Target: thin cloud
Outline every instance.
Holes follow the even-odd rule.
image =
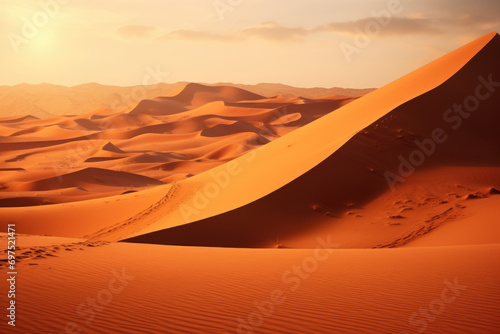
[[[310,31],[302,27],[296,28],[283,26],[279,24],[272,22],[246,28],[240,31],[241,35],[248,37],[252,37],[275,41],[300,40],[302,39],[311,33]]]
[[[492,30],[500,28],[500,20],[497,16],[481,15],[470,14],[466,14],[453,19],[448,20],[449,24],[466,30],[487,30],[488,32]]]
[[[422,18],[406,18],[404,17],[382,18],[367,17],[353,22],[334,22],[318,27],[313,31],[320,32],[327,32],[347,34],[356,34],[360,31],[371,31],[368,29],[379,29],[380,37],[387,36],[425,34],[434,34],[442,32],[438,26],[439,26],[435,20]]]
[[[234,35],[230,34],[223,34],[204,31],[190,30],[183,29],[181,30],[176,30],[163,35],[157,38],[160,40],[180,40],[203,41],[233,41],[238,39],[238,37]]]
[[[250,38],[257,38],[266,40],[279,41],[298,40],[308,35],[310,32],[303,28],[293,28],[280,25],[276,23],[265,23],[259,25],[248,27],[238,31],[227,33],[216,33],[207,31],[191,30],[187,30],[185,29],[172,31],[158,38],[160,40],[170,40],[175,39],[179,40],[204,41],[231,41],[244,40]]]
[[[141,39],[148,38],[156,29],[156,27],[143,25],[126,25],[118,28],[116,32],[122,37],[126,39]]]
[[[228,42],[246,40],[250,38],[274,41],[301,41],[312,35],[323,33],[329,33],[335,35],[355,35],[360,32],[368,32],[381,38],[393,36],[424,35],[441,35],[450,32],[471,32],[484,34],[500,27],[500,21],[495,18],[487,18],[469,14],[450,18],[430,18],[417,13],[407,17],[398,17],[386,18],[368,17],[355,21],[343,21],[333,22],[309,29],[305,27],[288,27],[274,22],[270,22],[244,28],[238,31],[226,32],[215,32],[185,29],[172,31],[157,38],[159,40],[215,41]]]

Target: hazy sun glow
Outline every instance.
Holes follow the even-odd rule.
[[[145,73],[145,68],[159,66],[170,73],[168,81],[223,82],[255,83],[264,82],[278,82],[307,87],[315,86],[372,87],[380,86],[488,32],[500,30],[499,18],[500,2],[491,0],[481,0],[473,3],[465,0],[423,1],[413,2],[403,0],[390,12],[386,0],[329,1],[313,0],[273,1],[257,0],[236,2],[232,5],[220,6],[221,2],[194,0],[96,1],[30,0],[22,1],[6,0],[1,11],[0,84],[37,83],[44,82],[69,85],[91,82],[120,85],[139,85]],[[367,29],[372,29],[367,40],[361,35]],[[390,14],[389,21],[383,23],[384,12]]]

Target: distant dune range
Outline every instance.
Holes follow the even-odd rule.
[[[54,118],[38,119],[32,116],[20,116],[0,119],[0,207],[28,206],[66,202],[109,196],[184,179],[224,163],[290,132],[356,99],[358,97],[329,96],[317,99],[277,97],[268,98],[234,87],[187,84],[168,96],[142,101],[129,111],[100,110],[77,116],[59,116]]]
[[[112,109],[123,108],[127,112],[142,99],[153,99],[159,96],[164,96],[188,84],[188,82],[166,83],[161,82],[149,85],[133,86],[124,87],[105,85],[94,83],[89,83],[70,87],[50,84],[21,84],[13,86],[0,86],[0,117],[31,115],[40,118],[47,118],[62,115],[79,115],[91,112],[97,109]],[[272,96],[283,95],[289,97],[302,96],[306,98],[314,98],[331,95],[350,96],[357,96],[367,94],[375,89],[354,89],[334,87],[330,88],[301,88],[281,84],[265,83],[250,85],[227,83],[215,83],[207,85],[218,86],[229,86],[243,89],[264,96]],[[149,72],[145,70],[145,76]]]
[[[489,189],[500,189],[500,135],[496,128],[500,95],[494,93],[495,87],[482,87],[489,94],[471,117],[451,120],[443,117],[447,109],[464,102],[484,82],[497,77],[500,37],[491,33],[362,98],[337,96],[314,98],[276,96],[269,98],[235,87],[187,84],[166,96],[140,102],[130,111],[100,110],[77,116],[62,116],[45,119],[23,116],[0,119],[0,170],[0,219],[20,222],[22,232],[76,237],[85,235],[97,240],[127,240],[137,242],[205,246],[256,247],[312,247],[317,235],[334,232],[344,247],[392,247],[407,244],[447,221],[461,216],[471,197],[487,197]],[[387,171],[397,178],[402,156],[407,158],[428,141],[437,127],[447,139],[444,143],[433,143],[432,155],[423,154],[422,166],[394,183],[395,191],[388,190]],[[128,206],[123,215],[107,215],[101,204],[117,200],[142,203]],[[52,224],[62,205],[78,213],[79,223]],[[156,201],[145,203],[137,192],[148,188]],[[99,206],[102,219],[94,219],[88,207]],[[16,207],[26,207],[21,214]]]
[[[363,96],[274,96],[227,85],[184,84],[170,94],[140,101],[131,108],[112,110],[105,108],[75,116],[60,116],[42,119],[20,115],[0,119],[0,231],[5,233],[7,223],[15,223],[18,234],[17,265],[23,283],[18,296],[19,325],[14,333],[62,332],[72,321],[82,332],[97,333],[337,333],[496,333],[500,327],[499,245],[500,241],[500,36],[492,32],[385,86]],[[106,293],[114,298],[88,321],[81,305]],[[121,269],[123,289],[108,292]],[[7,260],[3,254],[0,259],[3,270]]]
[[[465,215],[470,198],[488,197],[491,189],[500,189],[498,113],[500,94],[495,94],[496,87],[483,87],[484,93],[490,93],[473,115],[457,124],[451,114],[444,118],[447,109],[464,102],[484,82],[497,77],[500,37],[491,33],[363,97],[327,96],[313,99],[279,96],[268,98],[236,87],[187,84],[166,96],[139,102],[131,111],[100,110],[78,116],[62,116],[41,120],[27,115],[0,119],[0,156],[3,161],[0,166],[0,219],[20,222],[21,231],[73,237],[85,236],[101,240],[205,246],[258,247],[313,247],[317,235],[334,233],[344,247],[393,247],[408,244],[445,222]],[[411,175],[398,176],[402,158],[410,159],[412,152],[423,149],[437,127],[447,139],[444,143],[432,143],[432,154],[421,153],[422,163]],[[79,212],[74,223],[54,224],[60,210]],[[118,215],[114,208],[114,201],[127,201],[127,209]],[[400,179],[391,192],[387,179],[387,172]],[[153,202],[144,201],[145,195],[154,197]],[[101,218],[94,217],[98,206]],[[26,207],[21,214],[16,207]]]

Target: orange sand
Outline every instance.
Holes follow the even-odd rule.
[[[291,98],[289,87],[274,96],[229,85],[186,84],[172,93],[141,101],[127,109],[101,109],[75,116],[62,116],[40,119],[29,116],[11,116],[0,119],[0,232],[6,232],[8,223],[15,224],[18,235],[18,259],[17,328],[0,323],[0,331],[18,333],[298,333],[496,333],[500,327],[500,266],[500,155],[500,113],[500,35],[491,33],[363,97],[347,97],[316,90],[316,97],[299,94]],[[7,271],[3,254],[0,263],[2,272]],[[456,105],[464,105],[461,112],[452,112]],[[0,243],[6,244],[6,234],[0,234]],[[8,291],[2,279],[1,291]]]

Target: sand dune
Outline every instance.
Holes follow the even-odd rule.
[[[162,83],[148,85],[124,87],[113,86],[90,83],[70,87],[48,84],[33,85],[29,84],[22,84],[10,87],[6,86],[0,86],[0,117],[10,116],[15,118],[29,114],[41,118],[48,118],[60,115],[79,115],[97,111],[101,114],[113,112],[113,109],[122,108],[129,111],[139,102],[144,99],[153,99],[157,97],[165,96],[189,83],[179,82],[174,84]],[[239,88],[264,96],[273,96],[284,94],[289,97],[300,95],[310,98],[315,98],[327,95],[358,96],[366,94],[375,89],[348,89],[335,87],[331,88],[301,88],[278,84],[271,84],[245,85],[229,83],[211,84],[217,86],[229,86]]]
[[[61,116],[40,120],[33,117],[13,117],[0,119],[4,135],[0,139],[0,169],[14,171],[22,167],[22,172],[10,172],[8,176],[1,178],[0,203],[4,206],[18,206],[60,203],[108,196],[134,189],[138,190],[148,186],[179,181],[231,160],[251,150],[290,132],[356,99],[332,96],[328,99],[313,100],[271,99],[237,88],[218,86],[213,87],[196,84],[187,84],[168,96],[140,102],[131,112],[102,113],[102,110],[78,116]],[[101,176],[87,177],[90,170],[101,170]],[[67,189],[60,195],[43,191]],[[132,182],[141,179],[153,178],[148,182]],[[114,177],[120,173],[123,177],[121,183]],[[68,187],[73,187],[74,191],[70,197]],[[102,180],[101,184],[95,182],[96,177]],[[114,180],[106,182],[109,177]]]
[[[69,322],[86,333],[242,333],[282,333],[291,334],[314,333],[415,333],[424,329],[429,333],[494,333],[500,324],[498,317],[498,278],[499,245],[369,250],[322,250],[317,266],[302,272],[302,277],[292,273],[293,266],[306,266],[314,257],[314,250],[261,250],[179,247],[149,245],[88,243],[84,240],[30,237],[21,237],[19,242],[23,256],[18,267],[24,272],[23,285],[18,296],[20,321],[16,333],[63,332]]]
[[[442,187],[441,179],[428,183],[424,193],[408,193],[407,188],[394,185],[397,195],[391,192],[387,180],[386,171],[397,175],[401,157],[409,157],[425,143],[435,151],[428,156],[421,152],[424,166],[405,179],[405,185],[416,185],[414,176],[422,174],[439,175],[435,170],[448,166],[470,166],[464,175],[473,175],[480,172],[480,167],[500,166],[498,154],[500,139],[494,125],[499,122],[496,107],[500,101],[498,95],[492,94],[480,104],[476,117],[471,117],[455,130],[456,122],[444,119],[446,111],[456,103],[464,103],[483,81],[500,72],[495,60],[500,54],[500,36],[490,34],[304,127],[232,162],[243,172],[231,177],[226,187],[219,187],[217,196],[211,200],[203,187],[214,182],[214,175],[222,175],[229,165],[223,165],[179,183],[178,199],[158,222],[144,227],[145,235],[136,237],[128,241],[184,245],[250,247],[271,247],[278,244],[294,247],[311,247],[317,234],[328,234],[340,224],[344,226],[347,235],[366,223],[344,225],[346,213],[357,211],[356,215],[363,215],[363,208],[376,199],[393,198],[398,201],[425,202],[429,197],[435,203],[449,202],[441,208],[456,211],[464,204],[460,200],[452,201],[435,189],[438,183]],[[378,231],[359,246],[366,247],[389,246],[398,239],[425,227],[419,219],[399,220],[400,228],[387,228],[391,215],[371,217],[371,223],[378,225]],[[498,170],[475,184],[475,189],[491,186],[499,187]],[[438,209],[430,205],[414,211],[431,217]],[[463,175],[457,175],[449,181],[447,190],[452,192]],[[439,140],[446,136],[444,143],[431,142],[434,129],[439,129]],[[196,203],[202,195],[208,204],[204,206]],[[430,197],[427,192],[437,192],[441,198]],[[336,134],[330,137],[320,137],[319,134]],[[439,67],[440,76],[434,74]]]
[[[500,35],[491,33],[365,96],[332,95],[327,90],[315,89],[316,98],[300,92],[289,97],[287,87],[259,85],[259,89],[283,89],[283,93],[265,94],[227,85],[184,84],[173,93],[145,99],[128,109],[102,108],[75,116],[48,117],[12,116],[0,119],[0,232],[7,232],[6,224],[15,223],[18,235],[17,266],[19,273],[18,326],[8,332],[19,333],[65,332],[100,333],[401,333],[496,333],[500,327],[498,269],[500,249],[500,135],[498,131],[500,96]],[[0,268],[6,269],[6,251],[0,254]],[[93,84],[79,89],[100,90]],[[5,245],[7,236],[1,233],[0,242]],[[0,331],[8,326],[2,321]]]

